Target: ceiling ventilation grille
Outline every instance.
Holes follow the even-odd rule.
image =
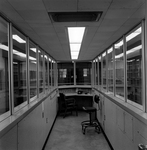
[[[93,11],[95,12],[50,12],[48,13],[50,18],[51,18],[52,22],[95,22],[99,21],[100,18],[102,14],[102,11],[95,11],[97,12]]]

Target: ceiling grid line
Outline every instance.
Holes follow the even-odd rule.
[[[103,16],[100,22],[100,25],[98,26],[100,26],[104,19],[105,15],[106,15],[108,10],[109,10],[110,7],[113,2],[113,0],[111,0],[111,2],[108,8],[107,9],[107,10]],[[97,32],[99,27],[98,27],[94,35],[93,36],[93,37],[90,42],[91,44],[91,42],[95,36]],[[88,47],[87,50],[89,47],[88,45]],[[79,55],[80,55],[80,54],[79,53]],[[92,59],[93,59],[93,58],[92,57]]]

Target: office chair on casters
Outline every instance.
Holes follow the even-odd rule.
[[[87,127],[94,127],[96,132],[99,133],[100,133],[100,128],[99,123],[97,117],[97,109],[94,107],[83,107],[83,110],[89,114],[89,119],[91,120],[88,120],[81,122],[82,127],[82,131],[84,135],[85,133]],[[95,95],[94,98],[94,103],[95,101],[98,105],[100,100],[98,95]]]
[[[63,109],[64,113],[63,118],[65,118],[67,114],[68,111],[71,111],[71,114],[74,109],[76,112],[76,116],[78,116],[77,106],[76,102],[74,98],[66,98],[66,97],[63,93],[59,93],[60,97],[60,100],[61,106],[64,110]]]

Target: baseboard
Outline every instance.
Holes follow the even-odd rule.
[[[101,130],[107,141],[111,149],[112,150],[114,150],[108,138],[100,124],[101,123],[99,123]]]
[[[58,115],[56,115],[56,116],[50,130],[44,144],[42,150],[44,150],[48,140],[51,133],[54,125],[56,121],[56,119]]]

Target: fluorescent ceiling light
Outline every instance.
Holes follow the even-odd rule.
[[[13,54],[18,55],[20,57],[26,58],[26,54],[23,53],[13,49]]]
[[[127,51],[126,54],[129,54],[139,50],[142,49],[142,45],[140,45],[138,46],[133,48]]]
[[[72,43],[82,43],[83,35],[84,35],[85,27],[68,27],[68,28],[69,42]]]
[[[124,56],[122,52],[121,54],[116,55],[115,57],[116,59],[120,58]]]
[[[21,38],[17,35],[12,35],[13,39],[20,43],[26,43],[26,41]]]
[[[69,41],[71,56],[72,59],[78,59],[79,52],[81,47],[81,45],[83,38],[85,30],[85,27],[68,27],[68,33]]]
[[[127,60],[127,62],[133,62],[135,59],[131,60]]]
[[[105,51],[102,55],[104,58],[106,56],[106,52]]]
[[[45,59],[47,59],[47,55],[44,55]]]
[[[126,51],[126,55],[127,55],[134,52],[139,50],[142,49],[142,45],[140,45],[138,46]],[[119,58],[123,57],[123,53],[120,54],[115,56],[115,58]]]
[[[8,46],[1,44],[0,45],[0,49],[4,50],[9,51]]]
[[[70,48],[71,52],[74,51],[80,51],[81,44],[70,44]]]
[[[13,50],[13,54],[14,54],[20,57],[26,58],[26,54],[25,54],[14,49]],[[2,49],[8,51],[8,49],[9,51],[8,46],[1,44],[0,45],[0,49]],[[36,60],[36,58],[29,56],[29,59],[32,60]]]
[[[37,62],[35,61],[31,61],[31,63],[37,64]]]
[[[108,54],[112,52],[113,50],[111,46],[110,50],[109,48],[107,52],[108,52]]]
[[[31,51],[36,52],[36,48],[30,48],[30,50],[33,50]]]
[[[77,56],[71,55],[72,59],[78,59],[78,56],[76,55]]]
[[[121,40],[121,41],[115,44],[115,48],[117,49],[121,47],[123,44],[123,40]]]
[[[141,27],[139,28],[132,33],[130,34],[126,37],[126,41],[128,41],[132,39],[138,35],[141,34]]]

